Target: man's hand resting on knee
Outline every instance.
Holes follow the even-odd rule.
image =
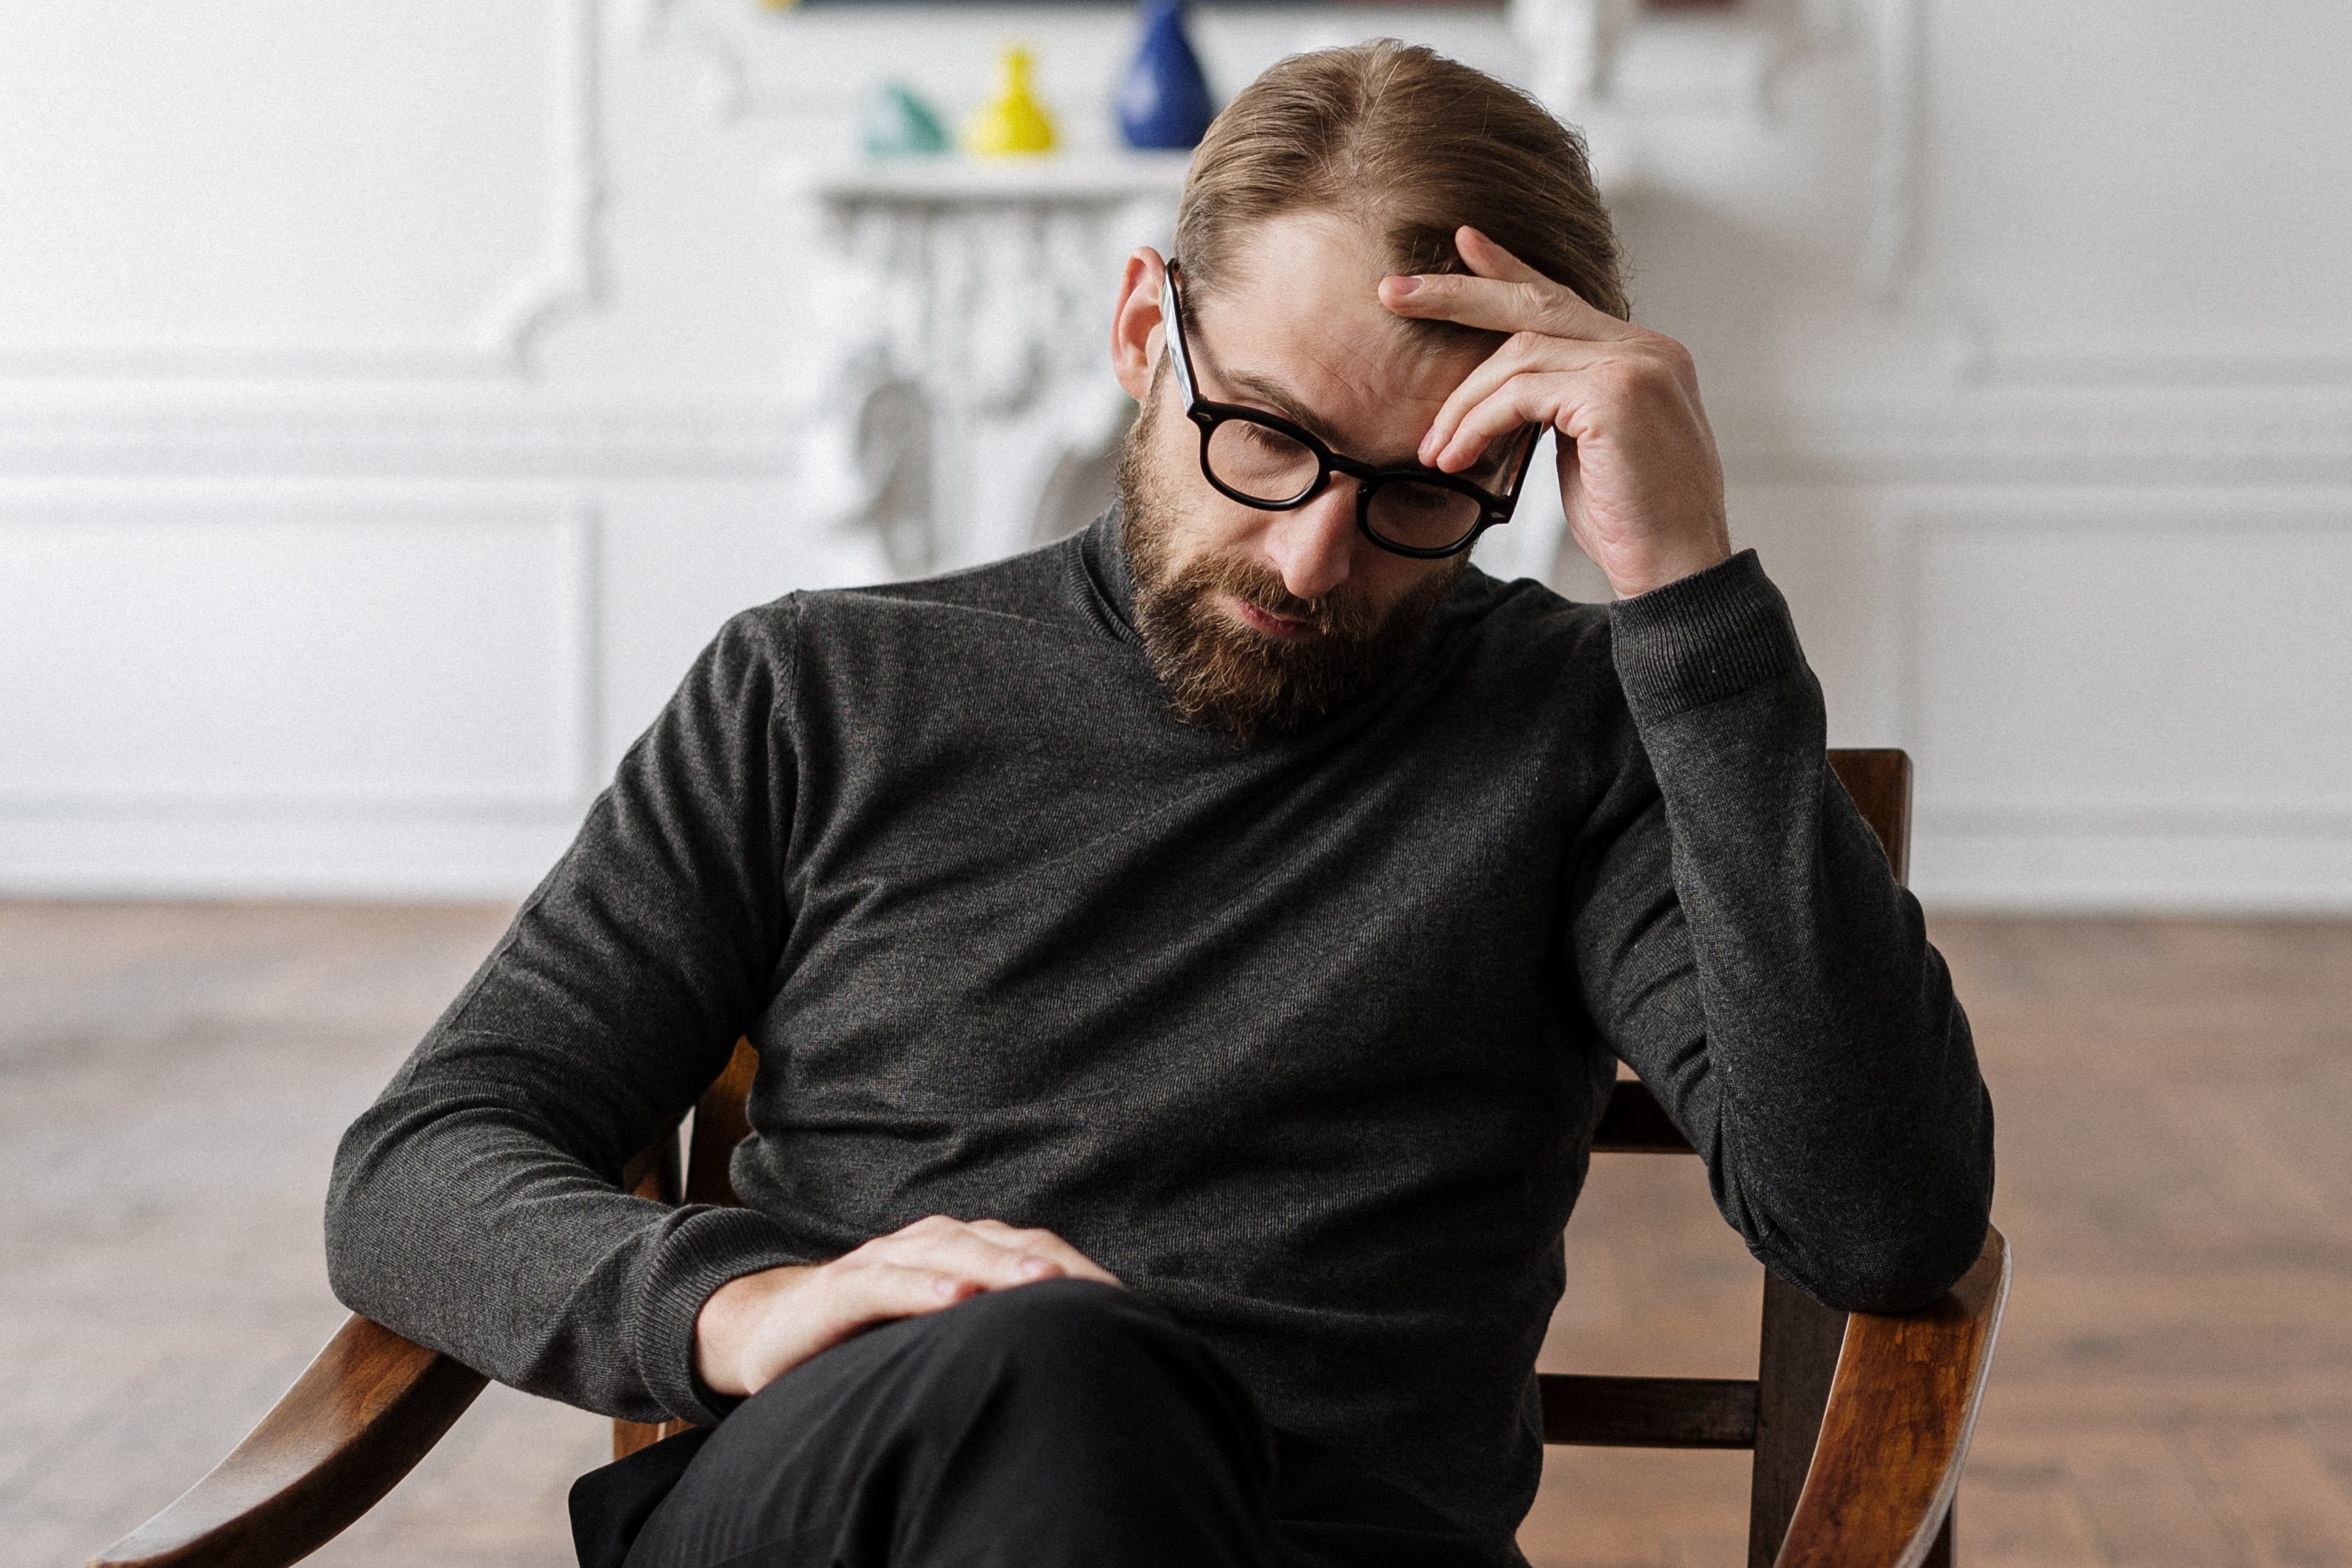
[[[1085,1279],[1117,1286],[1120,1281],[1062,1239],[1044,1229],[1020,1229],[992,1219],[966,1222],[935,1215],[871,1241],[829,1264],[776,1268],[738,1278],[711,1294],[696,1322],[696,1368],[708,1387],[722,1394],[750,1395],[801,1363],[879,1322],[935,1312],[976,1294],[1059,1278]]]

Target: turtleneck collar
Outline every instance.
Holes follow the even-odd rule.
[[[1092,586],[1121,637],[1135,639],[1134,611],[1135,584],[1124,538],[1122,504],[1116,500],[1080,535],[1080,554]]]

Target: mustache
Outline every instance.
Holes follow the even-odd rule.
[[[1312,599],[1297,596],[1287,590],[1279,574],[1264,563],[1234,555],[1213,555],[1193,564],[1185,573],[1270,615],[1304,623],[1319,635],[1340,641],[1357,641],[1370,636],[1381,625],[1381,615],[1360,595],[1339,589]]]

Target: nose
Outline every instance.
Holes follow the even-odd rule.
[[[1319,599],[1347,581],[1359,539],[1355,524],[1356,480],[1336,474],[1325,490],[1307,505],[1292,511],[1275,514],[1266,537],[1265,551],[1289,593],[1301,599]]]

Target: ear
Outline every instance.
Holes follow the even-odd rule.
[[[1111,334],[1112,367],[1122,388],[1139,404],[1147,400],[1159,355],[1163,352],[1160,294],[1165,286],[1165,265],[1159,253],[1148,247],[1134,251],[1125,263],[1116,304]]]

